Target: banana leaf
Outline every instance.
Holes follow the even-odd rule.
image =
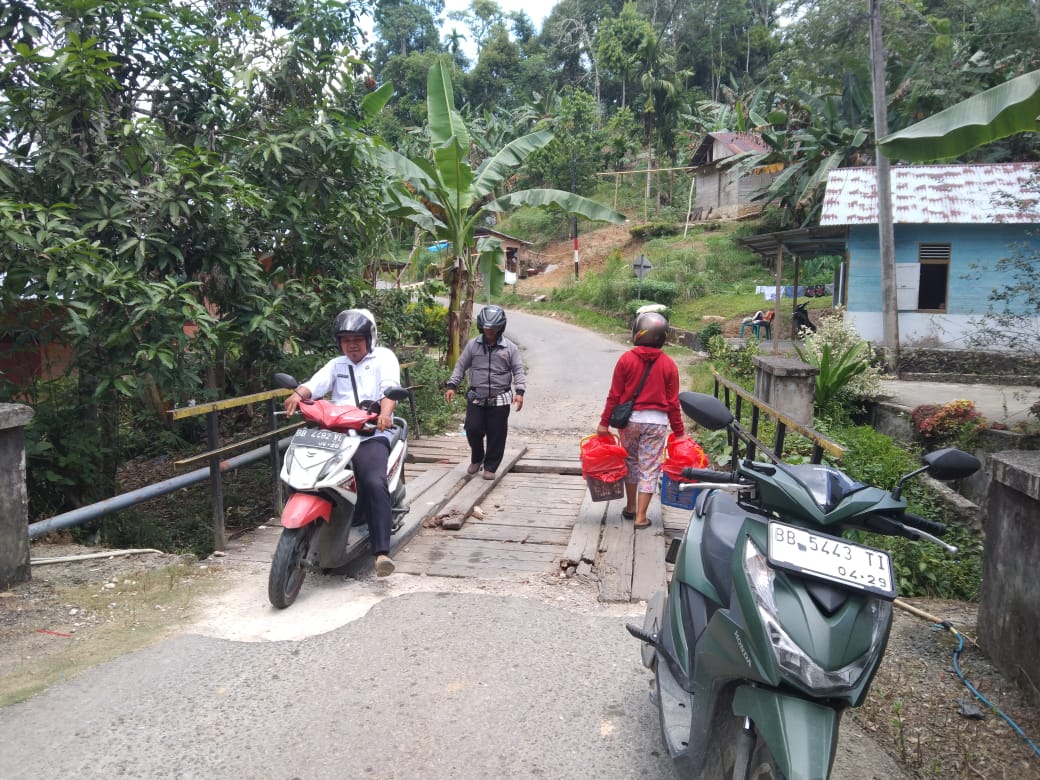
[[[575,214],[590,220],[619,224],[626,221],[626,216],[587,198],[569,192],[553,189],[530,189],[501,196],[487,206],[488,210],[500,211],[522,206],[554,206],[570,214]]]
[[[1040,69],[1018,77],[954,105],[922,121],[884,137],[878,143],[879,150],[888,158],[911,162],[925,162],[955,158],[978,146],[1021,132],[1040,132]]]

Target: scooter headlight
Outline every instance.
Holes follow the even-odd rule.
[[[872,629],[868,650],[854,662],[840,669],[829,671],[818,665],[781,627],[775,595],[775,572],[769,565],[766,556],[750,538],[745,546],[744,567],[754,601],[778,666],[785,672],[818,694],[836,693],[854,687],[866,670],[873,668],[883,646],[883,636],[887,626],[890,608],[886,601],[872,600],[869,605]]]

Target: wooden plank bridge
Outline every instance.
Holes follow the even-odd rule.
[[[504,460],[493,482],[465,474],[469,452],[464,436],[423,437],[410,442],[406,474],[411,512],[412,531],[398,541],[392,553],[399,572],[418,575],[494,579],[521,579],[536,575],[579,576],[598,583],[601,601],[643,601],[666,582],[665,554],[670,540],[683,532],[690,513],[662,506],[656,497],[650,508],[651,528],[636,531],[630,521],[621,520],[623,501],[593,502],[580,474],[577,440],[569,439],[529,442],[511,435]]]

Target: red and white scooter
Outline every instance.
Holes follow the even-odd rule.
[[[375,429],[376,412],[348,405],[336,405],[324,400],[302,400],[298,408],[304,418],[315,426],[296,430],[284,457],[279,479],[291,490],[281,516],[282,533],[273,556],[268,585],[269,599],[276,608],[286,608],[295,601],[308,570],[327,571],[340,569],[366,550],[369,534],[367,518],[355,511],[358,495],[351,463],[357,448]],[[406,511],[404,468],[407,452],[407,421],[395,416],[388,466],[388,480],[394,518],[392,533],[397,530]],[[291,375],[275,374],[275,382],[282,387],[294,390],[299,384]],[[384,395],[398,402],[410,396],[405,388],[392,387]]]

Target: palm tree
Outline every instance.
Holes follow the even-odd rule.
[[[625,216],[583,196],[554,189],[532,189],[500,195],[496,192],[531,153],[547,145],[554,135],[549,131],[537,131],[511,141],[497,152],[486,157],[475,170],[469,165],[470,137],[461,115],[455,108],[452,84],[447,64],[442,59],[428,72],[427,127],[430,146],[428,156],[412,159],[389,149],[380,149],[379,158],[386,170],[398,182],[390,189],[388,209],[392,215],[412,221],[435,240],[447,242],[444,276],[450,290],[448,313],[448,363],[453,364],[469,331],[475,290],[475,272],[481,260],[488,277],[491,270],[488,260],[496,255],[494,246],[478,247],[474,240],[476,227],[495,214],[518,206],[555,207],[593,221],[624,222]]]

